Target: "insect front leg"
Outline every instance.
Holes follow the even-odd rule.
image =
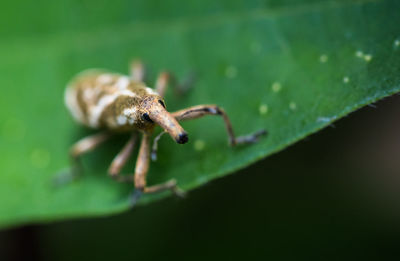
[[[196,119],[202,117],[206,115],[218,115],[222,117],[224,121],[225,126],[229,139],[230,146],[234,146],[240,144],[254,143],[258,141],[260,137],[266,135],[267,132],[265,130],[261,130],[249,135],[237,137],[235,136],[232,125],[229,118],[224,110],[215,105],[199,105],[180,110],[172,113],[172,114],[178,121]]]
[[[115,180],[119,182],[133,182],[133,175],[125,176],[127,175],[120,175],[121,170],[131,155],[136,143],[137,139],[137,132],[133,133],[131,137],[124,147],[118,154],[114,159],[111,164],[108,171],[109,175]]]
[[[183,192],[176,186],[176,180],[171,180],[161,184],[152,186],[147,186],[146,179],[147,174],[149,169],[150,155],[150,143],[151,133],[144,133],[139,151],[139,153],[136,164],[135,171],[134,181],[135,185],[135,189],[143,193],[153,193],[162,191],[166,190],[170,190],[175,194],[179,196],[183,196]]]

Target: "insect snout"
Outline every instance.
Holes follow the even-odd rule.
[[[175,118],[175,117],[168,112],[165,108],[164,102],[160,99],[155,100],[155,99],[151,100],[147,101],[147,111],[141,115],[143,119],[148,122],[154,122],[164,129],[178,144],[185,144],[188,140],[188,136],[187,134]]]
[[[184,144],[188,142],[188,134],[185,132],[183,132],[179,134],[177,139],[176,140],[177,143],[180,144]]]

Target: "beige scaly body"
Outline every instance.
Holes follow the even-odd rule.
[[[164,72],[158,77],[154,91],[143,83],[144,73],[143,65],[139,62],[132,63],[131,77],[102,70],[88,70],[79,74],[69,83],[65,92],[65,102],[72,115],[79,123],[94,129],[105,129],[99,133],[82,139],[71,147],[71,157],[77,162],[80,155],[92,150],[115,133],[126,132],[132,133],[131,137],[125,146],[112,162],[108,171],[111,177],[118,181],[134,182],[136,190],[132,203],[136,203],[138,196],[142,193],[151,193],[169,189],[179,195],[183,194],[176,186],[176,180],[171,180],[160,185],[146,186],[146,176],[149,168],[150,154],[150,139],[154,128],[157,124],[178,143],[183,144],[188,141],[188,136],[178,121],[195,119],[207,115],[217,115],[223,118],[231,146],[239,144],[256,142],[258,138],[266,133],[264,130],[243,137],[235,137],[230,121],[225,111],[215,105],[198,105],[171,113],[167,112],[163,98],[169,79],[169,74]],[[121,170],[132,153],[139,132],[143,134],[135,169],[134,175],[120,175]]]

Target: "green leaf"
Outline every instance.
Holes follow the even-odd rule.
[[[130,60],[138,56],[151,68],[149,86],[153,85],[157,72],[163,69],[173,71],[181,79],[191,71],[197,74],[196,87],[183,97],[175,97],[170,90],[166,99],[168,109],[172,111],[192,105],[214,103],[223,107],[230,116],[237,134],[245,134],[264,128],[269,131],[269,136],[256,145],[233,148],[228,147],[222,119],[211,117],[183,123],[190,136],[190,142],[182,147],[166,137],[161,140],[158,161],[152,164],[148,177],[149,185],[175,178],[183,189],[189,190],[233,172],[284,148],[326,126],[362,106],[400,90],[400,29],[399,2],[394,0],[370,1],[277,0],[229,1],[138,1],[119,0],[111,2],[87,1],[47,1],[31,3],[6,2],[0,16],[0,58],[0,85],[3,93],[0,97],[0,165],[2,169],[0,177],[0,227],[30,222],[45,222],[72,217],[104,215],[128,210],[128,198],[133,185],[115,183],[106,174],[109,163],[126,141],[126,136],[118,137],[95,151],[83,157],[85,169],[84,176],[76,182],[59,187],[52,186],[52,180],[59,172],[68,167],[68,149],[78,139],[93,132],[76,125],[64,107],[63,96],[65,85],[76,73],[88,68],[102,68],[127,73]],[[169,194],[143,196],[140,203],[147,203]],[[134,161],[134,156],[124,170],[133,172]]]

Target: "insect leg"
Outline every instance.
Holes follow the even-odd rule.
[[[86,137],[77,142],[71,147],[70,151],[71,169],[66,173],[64,172],[59,175],[57,175],[53,181],[55,185],[60,185],[71,182],[76,179],[80,176],[82,171],[82,167],[80,159],[80,156],[94,149],[98,146],[103,143],[110,138],[112,134],[108,132],[102,132]]]
[[[72,162],[73,168],[73,174],[76,176],[80,174],[81,169],[81,165],[80,156],[84,154],[93,150],[112,136],[112,134],[106,131],[85,137],[80,140],[73,145],[70,150],[70,157]]]
[[[121,170],[126,163],[132,152],[135,146],[137,138],[137,132],[133,133],[131,137],[124,147],[113,160],[108,170],[109,175],[115,180],[119,182],[132,182],[133,180],[133,176],[120,175]]]
[[[158,77],[156,81],[155,88],[158,94],[162,97],[166,96],[165,95],[166,90],[168,86],[168,83],[170,79],[170,74],[166,72],[161,72]]]
[[[174,86],[174,90],[177,95],[181,95],[188,91],[193,85],[194,81],[194,76],[193,74],[189,74],[188,76],[183,82],[179,83],[174,75],[165,71],[164,71],[159,74],[159,75],[156,81],[155,88],[161,97],[164,97],[167,88],[169,83],[170,83]]]
[[[130,69],[131,77],[132,79],[136,81],[143,82],[145,77],[145,68],[143,63],[139,60],[135,60],[133,61],[132,61]]]
[[[104,142],[112,136],[112,134],[106,131],[92,135],[88,136],[84,138],[83,138],[77,142],[71,147],[70,152],[71,157],[76,159],[77,158],[81,155],[90,151],[91,151]]]
[[[147,187],[146,184],[146,177],[149,169],[150,153],[150,143],[151,133],[145,133],[143,136],[139,152],[138,158],[136,164],[134,181],[135,183],[135,187],[138,191],[142,191],[144,193],[153,193],[158,192],[169,189],[177,195],[182,197],[183,192],[177,188],[175,180],[171,180],[161,184]]]
[[[166,190],[171,190],[176,196],[183,197],[185,196],[185,192],[180,189],[177,185],[177,183],[175,179],[172,179],[164,183],[147,187],[145,187],[144,192],[145,193],[154,193]]]
[[[195,119],[202,117],[206,115],[218,115],[223,118],[227,133],[229,138],[229,142],[232,147],[239,144],[256,143],[260,137],[266,135],[266,130],[261,130],[249,135],[244,136],[236,137],[235,136],[232,125],[229,118],[224,110],[215,105],[199,105],[180,110],[172,113],[172,114],[178,121]]]
[[[150,138],[151,134],[149,133],[144,133],[142,139],[139,151],[138,157],[136,162],[134,179],[135,187],[138,191],[139,190],[143,191],[146,185],[146,178],[149,167],[150,149]]]

